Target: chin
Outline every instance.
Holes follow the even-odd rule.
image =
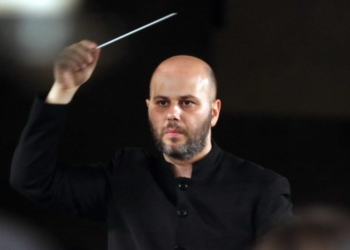
[[[168,145],[163,148],[163,153],[164,153],[169,156],[173,157],[181,154],[182,149],[181,145]],[[176,158],[178,158],[177,156]]]
[[[185,143],[180,143],[180,140],[176,138],[171,138],[169,139],[164,141],[163,139],[163,143],[164,149],[165,147],[168,151],[172,151],[175,150],[175,152],[178,148],[183,146],[184,144]]]
[[[162,140],[164,141],[162,141],[164,145],[168,147],[169,145],[169,147],[172,146],[177,146],[184,145],[185,143],[182,139],[174,137],[172,138],[166,138]]]

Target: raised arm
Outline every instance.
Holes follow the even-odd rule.
[[[105,213],[105,206],[108,193],[108,170],[114,163],[97,165],[77,166],[62,166],[57,161],[57,146],[69,105],[65,105],[70,101],[80,86],[89,79],[95,67],[101,50],[95,50],[96,44],[89,41],[82,41],[63,50],[58,57],[54,65],[55,83],[46,98],[36,98],[31,111],[28,122],[22,133],[12,161],[11,169],[10,182],[13,187],[28,198],[44,206],[86,217],[94,217],[103,218]]]

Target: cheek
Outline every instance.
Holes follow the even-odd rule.
[[[184,119],[187,126],[196,129],[194,128],[200,127],[200,126],[208,117],[209,111],[207,110],[201,110],[184,117],[183,116],[183,121]]]
[[[152,126],[158,130],[162,127],[162,120],[160,115],[155,112],[149,111],[148,115],[149,117],[150,123],[151,121]]]

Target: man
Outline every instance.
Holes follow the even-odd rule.
[[[108,164],[79,167],[75,166],[62,166],[56,162],[56,148],[68,104],[81,85],[89,79],[97,63],[100,53],[95,42],[83,41],[67,48],[61,53],[54,66],[55,83],[46,98],[37,98],[35,102],[27,125],[22,135],[14,156],[11,174],[11,182],[14,187],[31,199],[45,206],[91,218],[102,218],[107,221],[109,233],[108,242],[109,249],[147,250],[162,249],[195,250],[204,249],[233,250],[248,249],[253,241],[285,218],[291,215],[290,191],[288,181],[283,177],[250,162],[240,159],[221,150],[211,138],[211,127],[215,126],[219,116],[221,103],[216,97],[216,87],[215,78],[209,65],[197,58],[189,56],[178,56],[168,59],[161,63],[152,76],[150,87],[150,98],[146,100],[151,127],[156,143],[162,154],[158,156],[150,156],[141,149],[128,148],[117,151],[116,155]]]

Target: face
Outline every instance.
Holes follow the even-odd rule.
[[[183,125],[179,125],[177,121],[169,121],[167,125],[160,130],[150,121],[150,125],[151,129],[157,148],[164,153],[169,156],[176,159],[182,160],[186,160],[191,158],[201,152],[206,145],[206,143],[210,129],[211,117],[212,119],[210,112],[205,120],[200,124],[196,124],[195,128],[187,128]],[[180,142],[182,138],[183,142]]]
[[[149,120],[154,139],[159,150],[171,157],[182,160],[187,160],[200,153],[210,140],[210,128],[216,124],[218,113],[215,108],[215,104],[210,99],[209,90],[210,92],[210,84],[205,76],[198,75],[191,72],[164,71],[155,73],[151,81],[150,98],[147,102],[149,113]]]

